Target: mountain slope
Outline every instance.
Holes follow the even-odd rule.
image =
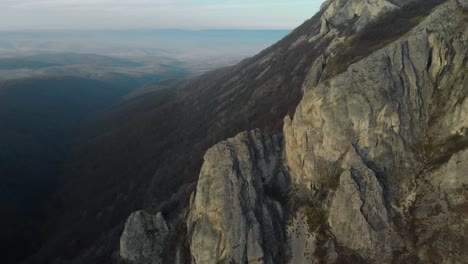
[[[282,135],[269,136],[259,130],[241,133],[235,137],[217,144],[206,152],[196,189],[187,207],[177,218],[165,217],[172,237],[166,230],[163,242],[158,228],[150,224],[142,225],[138,214],[131,214],[121,240],[121,256],[130,263],[419,263],[466,263],[467,233],[466,208],[468,201],[466,191],[467,141],[468,49],[468,1],[449,1],[413,2],[422,6],[415,17],[405,16],[411,6],[398,6],[363,26],[357,18],[350,24],[352,33],[340,41],[343,46],[363,37],[375,26],[398,17],[419,21],[402,34],[385,40],[382,45],[358,60],[349,62],[337,75],[333,58],[342,54],[331,54],[316,71],[310,71],[304,83],[304,95],[292,117],[286,117]],[[348,14],[347,6],[366,11],[366,4],[360,1],[338,1],[332,1],[328,8],[337,8],[334,4],[345,3],[336,14]],[[333,34],[336,24],[331,29],[326,8],[323,34]],[[155,231],[141,233],[134,238],[129,231],[138,228]],[[376,2],[385,10],[385,1],[368,1],[375,6]],[[148,254],[141,254],[144,245]],[[166,249],[165,254],[159,254],[161,248]],[[323,74],[331,70],[336,73]]]
[[[261,127],[268,131],[277,131],[281,129],[283,116],[294,109],[301,96],[301,84],[312,63],[329,40],[325,39],[310,43],[296,41],[304,35],[314,35],[320,32],[320,15],[317,15],[280,42],[256,56],[246,60],[235,66],[208,73],[169,89],[162,89],[130,99],[99,123],[83,137],[82,144],[78,144],[74,159],[66,173],[59,196],[63,204],[51,218],[50,242],[39,255],[43,260],[58,255],[68,259],[74,259],[78,256],[93,259],[101,255],[100,261],[106,261],[115,249],[126,218],[134,210],[151,205],[169,213],[175,208],[184,206],[197,178],[204,151],[210,146],[223,139],[236,134],[245,129]],[[174,197],[173,201],[165,202],[180,190],[186,190],[180,192],[182,197]],[[288,50],[295,43],[295,49]],[[75,238],[72,242],[69,237]]]
[[[169,263],[179,262],[184,263],[193,258],[199,264],[208,259],[228,264],[230,260],[240,261],[278,263],[284,258],[269,253],[272,249],[261,236],[279,229],[267,227],[283,225],[291,208],[298,208],[297,213],[309,217],[312,231],[319,230],[311,242],[319,241],[317,250],[309,250],[321,257],[352,259],[374,258],[372,244],[347,244],[343,247],[329,236],[329,207],[335,197],[328,189],[343,186],[334,178],[318,186],[311,185],[315,170],[325,170],[323,177],[345,174],[339,181],[351,178],[350,172],[357,168],[363,179],[352,186],[366,186],[375,199],[363,202],[363,210],[379,231],[368,236],[376,238],[390,224],[378,220],[386,213],[387,199],[392,199],[393,195],[383,195],[380,180],[374,174],[372,164],[362,164],[350,148],[344,153],[336,151],[319,155],[322,159],[315,161],[307,140],[294,146],[295,134],[308,138],[307,131],[323,123],[329,134],[340,133],[350,126],[345,117],[334,116],[332,110],[330,118],[322,119],[306,106],[316,101],[303,100],[295,115],[295,109],[302,97],[302,90],[306,89],[305,100],[318,87],[320,92],[334,91],[334,79],[345,75],[358,60],[363,64],[385,46],[397,41],[421,22],[441,1],[416,2],[424,8],[409,14],[405,1],[336,1],[326,1],[319,13],[272,47],[238,65],[208,73],[171,89],[160,89],[130,99],[99,123],[84,136],[67,171],[60,196],[63,204],[51,218],[51,226],[49,242],[33,261],[47,263],[52,259],[72,263],[97,262],[115,262],[119,259],[116,246],[126,218],[133,210],[148,208],[151,213],[163,212],[148,223],[146,213],[131,214],[129,230],[149,230],[140,232],[142,236],[124,236],[121,241],[125,259],[148,263],[162,261]],[[257,128],[263,133],[277,133],[282,131],[283,117],[294,114],[294,122],[286,121],[284,149],[290,154],[285,161],[286,167],[279,166],[273,172],[283,171],[298,188],[291,188],[295,193],[286,193],[289,188],[287,179],[281,188],[268,182],[272,172],[268,167],[271,159],[258,153],[272,149],[267,136],[246,136],[220,144],[228,149],[219,151],[222,155],[208,155],[197,188],[201,190],[210,189],[203,183],[215,181],[203,178],[225,176],[226,180],[237,179],[228,173],[234,173],[245,185],[222,196],[226,200],[219,201],[201,198],[197,190],[188,210],[187,201],[195,186],[202,163],[202,155],[211,146],[242,131]],[[226,231],[219,228],[232,226],[221,209],[217,215],[202,208],[228,208],[233,202],[250,215],[237,214],[238,218],[249,225]],[[399,23],[418,21],[372,42],[368,38],[375,28],[396,18]],[[319,131],[310,142],[327,139],[325,146],[334,146],[334,141]],[[292,236],[285,233],[275,237],[280,245],[287,245]],[[358,197],[366,197],[366,191],[347,188],[343,193],[351,192]],[[310,115],[317,120],[313,124],[299,122],[300,116]],[[226,155],[232,158],[232,162],[216,159]],[[234,232],[247,232],[239,235],[250,238],[242,241]],[[293,221],[291,231],[300,228],[297,221]],[[350,159],[338,167],[332,162]],[[309,195],[318,195],[321,199],[309,201]],[[217,241],[227,241],[224,249],[218,246]],[[355,143],[354,135],[342,139]],[[417,78],[409,75],[403,85]],[[168,235],[165,230],[165,221],[172,232]],[[303,252],[300,238],[296,250]],[[388,250],[382,250],[382,256],[388,258]],[[342,98],[337,91],[331,99]],[[265,176],[265,183],[260,182],[259,175]],[[366,101],[357,101],[363,108]],[[311,193],[316,187],[323,191]],[[391,77],[397,80],[399,75],[395,73]],[[218,172],[216,164],[225,170]],[[457,17],[463,22],[464,13]],[[343,84],[352,83],[348,77]],[[322,164],[322,168],[315,168],[315,164]],[[365,126],[355,121],[359,128]],[[312,160],[309,164],[300,160]],[[166,246],[170,251],[160,250]],[[253,195],[243,197],[246,192]],[[328,121],[334,127],[327,127]]]

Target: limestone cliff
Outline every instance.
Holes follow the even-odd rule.
[[[336,1],[326,1],[323,7],[322,32],[307,41],[333,36],[326,52],[312,63],[303,86],[304,95],[293,117],[286,116],[282,135],[269,136],[257,130],[242,133],[209,149],[205,155],[197,186],[186,212],[176,220],[186,225],[183,235],[189,246],[188,259],[197,264],[214,263],[468,263],[468,174],[468,101],[468,0],[431,1],[435,5],[426,8],[428,14],[408,18],[416,25],[403,34],[388,36],[378,44],[367,48],[372,51],[362,57],[350,59],[342,71],[336,70],[334,61],[346,45],[354,45],[354,41],[382,18],[388,19],[392,13],[405,8],[405,1]],[[140,263],[130,256],[121,252],[121,256],[131,263]],[[341,33],[343,22],[352,28],[347,34]],[[135,221],[128,220],[126,230],[132,230]],[[164,240],[162,235],[154,239],[160,242]],[[122,243],[126,243],[128,235],[122,237]],[[160,261],[155,257],[153,263]]]
[[[283,226],[286,216],[281,203],[281,197],[287,193],[288,182],[283,171],[282,158],[282,138],[277,136],[262,136],[259,130],[244,132],[233,138],[216,145],[206,152],[205,161],[200,173],[197,189],[191,202],[189,215],[187,224],[189,241],[194,263],[282,263],[286,240]]]
[[[293,183],[302,191],[309,193],[316,207],[327,212],[330,236],[336,247],[334,252],[354,252],[366,260],[390,262],[402,254],[413,254],[422,248],[408,236],[408,229],[418,226],[411,212],[419,210],[413,199],[424,200],[426,195],[443,197],[453,195],[443,190],[418,193],[421,183],[428,181],[426,173],[443,164],[460,150],[466,147],[466,118],[459,118],[461,112],[468,93],[467,66],[467,40],[466,13],[462,13],[462,4],[455,1],[449,1],[436,9],[408,34],[349,67],[347,71],[315,86],[308,86],[292,122],[288,117],[284,128],[285,138],[286,158]],[[442,259],[460,261],[467,254],[460,250],[451,257],[446,256],[453,253],[444,247],[433,247],[431,254],[440,254]],[[455,193],[463,192],[465,180],[461,177],[451,182],[457,186]],[[443,233],[449,232],[450,226],[434,225],[428,230],[435,229]],[[467,196],[457,195],[458,203],[466,203]],[[460,231],[467,229],[462,220],[458,227]],[[423,234],[417,234],[415,239],[420,238]]]
[[[132,214],[127,221],[126,226],[121,239],[120,251],[121,257],[130,261],[141,263],[162,263],[164,252],[167,250],[165,242],[169,237],[170,231],[164,218],[161,213],[153,215],[143,211],[139,211]]]

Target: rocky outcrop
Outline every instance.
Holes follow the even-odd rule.
[[[350,25],[354,30],[358,31],[365,27],[370,22],[376,19],[381,14],[397,8],[398,6],[387,0],[334,0],[324,4],[324,13],[322,17],[322,21],[321,34],[324,34],[333,29]]]
[[[158,264],[163,263],[164,255],[167,243],[165,242],[169,239],[170,231],[165,220],[161,213],[155,215],[142,211],[137,211],[130,216],[127,221],[120,242],[120,254],[121,258],[129,263],[148,264]]]
[[[282,138],[278,136],[269,137],[261,135],[259,130],[244,132],[235,137],[216,145],[207,151],[195,194],[191,202],[188,220],[188,237],[194,263],[202,264],[219,263],[283,263],[284,257],[285,234],[282,227],[285,221],[285,213],[283,209],[284,197],[287,191],[288,184],[282,165]]]

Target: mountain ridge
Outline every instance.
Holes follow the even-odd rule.
[[[347,202],[343,195],[350,194],[362,201],[362,217],[353,222],[372,225],[377,231],[362,229],[370,238],[381,237],[394,241],[390,245],[399,245],[398,239],[393,236],[386,236],[379,230],[387,230],[393,224],[385,220],[390,213],[387,194],[390,184],[382,183],[381,169],[367,159],[365,150],[354,144],[345,147],[348,151],[344,153],[330,146],[341,145],[330,138],[336,132],[345,143],[348,139],[340,134],[343,127],[352,131],[347,122],[333,119],[333,115],[326,118],[334,128],[327,128],[328,138],[321,132],[311,137],[311,142],[326,137],[326,144],[309,144],[307,130],[315,125],[307,122],[321,116],[308,107],[316,102],[304,100],[303,91],[310,99],[316,86],[325,98],[341,98],[338,87],[345,89],[352,79],[345,79],[340,86],[332,86],[339,76],[347,76],[355,64],[378,55],[387,47],[370,48],[360,55],[340,58],[348,50],[339,50],[352,38],[346,34],[356,35],[372,26],[383,15],[372,12],[359,13],[361,20],[358,27],[354,27],[356,11],[352,8],[348,19],[337,24],[330,24],[324,14],[334,1],[327,1],[320,12],[281,41],[257,55],[234,66],[205,74],[174,88],[158,90],[132,99],[96,131],[91,131],[87,137],[88,144],[77,151],[77,158],[68,171],[80,170],[80,175],[62,187],[64,208],[74,208],[55,220],[59,223],[69,223],[68,230],[56,230],[49,245],[37,258],[46,263],[48,258],[65,259],[68,263],[97,262],[119,262],[115,244],[123,230],[125,219],[132,210],[147,208],[149,216],[161,212],[154,225],[144,223],[145,213],[133,213],[124,230],[138,230],[137,236],[122,236],[120,254],[131,263],[187,263],[194,259],[194,263],[240,261],[248,260],[252,263],[276,263],[280,260],[268,254],[270,248],[257,237],[277,229],[268,229],[268,215],[283,215],[271,226],[283,225],[290,206],[288,199],[279,202],[283,208],[278,209],[268,201],[299,197],[299,214],[308,218],[317,247],[305,249],[309,255],[325,262],[362,260],[381,257],[389,262],[392,257],[403,260],[415,257],[398,247],[399,253],[389,253],[387,248],[377,250],[372,247],[381,245],[352,240],[356,235],[340,222],[335,198]],[[262,128],[257,132],[248,132],[250,143],[232,143],[238,141],[245,142],[245,132],[223,144],[239,146],[233,155],[232,171],[248,182],[241,189],[255,190],[248,193],[271,198],[264,200],[240,200],[241,207],[254,214],[236,218],[250,224],[239,228],[249,237],[238,250],[228,246],[219,252],[216,243],[222,237],[237,240],[230,230],[220,232],[216,222],[229,227],[229,220],[221,214],[216,218],[204,216],[204,212],[195,208],[212,208],[198,197],[204,193],[196,193],[189,197],[194,188],[200,169],[210,165],[210,159],[219,158],[212,154],[201,167],[203,153],[210,147],[245,130],[249,131],[258,127]],[[272,149],[262,133],[281,133],[284,124],[286,150],[290,153],[286,161],[287,166],[281,170],[290,174],[292,183],[301,183],[293,195],[287,183],[279,189],[266,183],[254,183],[260,175],[272,173],[263,170],[269,161],[264,159],[261,149]],[[438,5],[466,7],[466,1],[430,1],[431,16],[433,11],[442,12]],[[430,62],[413,58],[406,45],[397,48],[406,58],[425,68]],[[212,174],[201,175],[196,189],[203,188],[203,178],[227,175],[214,165]],[[351,236],[339,238],[346,246],[337,243],[330,234],[338,226]],[[324,152],[317,151],[325,161],[312,159],[313,153],[301,150],[324,145]],[[154,230],[160,230],[162,221],[166,222],[170,232],[163,231],[167,244],[161,242]],[[312,176],[318,169],[326,180],[329,173],[332,177],[330,181],[322,182]],[[315,185],[320,191],[313,194],[320,196],[319,200],[309,200],[309,196]],[[410,84],[416,78],[409,74],[400,88]],[[306,139],[295,135],[287,130],[303,130]],[[72,189],[77,186],[93,187],[85,193]],[[293,221],[292,230],[304,230],[300,223]],[[292,250],[303,253],[301,239]],[[234,191],[225,201],[241,196],[241,192]],[[207,234],[217,236],[205,241],[196,238]],[[345,188],[340,196],[333,196],[335,188]],[[403,36],[397,35],[388,39],[390,45]],[[161,248],[167,246],[173,249],[160,256]],[[458,19],[465,14],[452,18],[439,13],[439,18]],[[397,11],[404,8],[394,4],[405,1],[391,1]],[[67,237],[74,237],[74,243],[63,243]],[[282,121],[286,115],[295,116],[292,120]],[[333,169],[338,160],[343,168]],[[186,223],[186,216],[193,213],[190,222]],[[376,71],[382,68],[376,58]],[[294,239],[285,233],[281,239]],[[367,191],[373,200],[365,200]],[[85,227],[88,234],[78,234]],[[83,196],[92,201],[82,203]],[[301,114],[304,118],[302,123],[297,120]],[[328,94],[327,90],[336,91],[335,95]],[[238,167],[240,162],[244,162],[246,167]],[[256,168],[253,173],[244,168]],[[359,128],[363,123],[353,121]],[[109,129],[117,124],[119,129]],[[393,73],[397,80],[400,73]],[[346,61],[343,67],[339,59]],[[364,107],[367,101],[359,101]],[[302,142],[295,146],[292,141]],[[334,113],[324,109],[325,114]],[[218,160],[222,165],[227,160]],[[185,206],[190,199],[189,209]],[[238,245],[236,241],[228,245]],[[421,259],[428,257],[422,253]],[[323,163],[324,167],[314,166]]]

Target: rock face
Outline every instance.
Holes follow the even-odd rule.
[[[423,174],[418,180],[412,207],[415,230],[415,235],[418,239],[415,244],[418,251],[418,256],[423,262],[446,263],[466,263],[468,256],[466,250],[468,246],[467,236],[468,232],[468,179],[467,175],[468,165],[468,150],[465,149],[453,155],[448,162],[444,164],[439,168]]]
[[[288,227],[287,231],[288,235],[288,250],[290,250],[290,255],[291,257],[289,263],[311,263],[314,258],[314,254],[316,249],[316,237],[309,225],[309,218],[306,210],[302,209],[303,210],[298,210],[294,216],[290,217],[290,222],[288,223]]]
[[[358,31],[365,27],[370,22],[377,18],[381,14],[397,8],[398,6],[387,0],[334,0],[324,4],[322,8],[325,10],[322,19],[322,24],[321,33],[323,34],[328,32],[329,30],[344,26],[347,24],[352,24],[353,28]]]
[[[426,195],[435,196],[454,196],[458,203],[464,204],[466,196],[459,194],[464,187],[464,177],[456,175],[456,168],[439,177],[439,181],[448,180],[447,175],[452,175],[454,187],[449,191],[433,187],[431,191],[419,192],[421,183],[432,177],[424,173],[445,158],[457,157],[458,148],[464,148],[466,119],[459,117],[464,105],[468,91],[467,70],[467,40],[466,13],[461,13],[461,5],[456,1],[449,1],[437,9],[408,34],[408,38],[400,39],[352,65],[343,73],[315,86],[305,87],[305,94],[297,109],[293,120],[287,119],[284,130],[285,136],[286,158],[293,184],[310,193],[311,197],[321,197],[314,201],[315,206],[327,212],[329,228],[337,255],[353,252],[371,262],[379,260],[388,263],[397,258],[394,254],[411,255],[408,251],[416,250],[420,259],[432,259],[418,244],[414,245],[406,230],[401,233],[401,226],[409,227],[413,217],[404,205],[411,203],[416,188],[416,202]],[[452,257],[447,248],[460,248],[466,245],[462,240],[452,245],[435,247],[445,252],[439,254],[442,261],[455,261],[466,253],[459,250]],[[430,233],[466,230],[466,223],[456,221],[458,226],[427,227],[425,231]],[[443,243],[443,239],[432,237],[431,243]],[[435,202],[430,207],[448,208]],[[412,212],[431,211],[423,208]],[[415,237],[424,237],[423,232],[419,232]],[[468,162],[459,157],[461,164]],[[456,216],[444,215],[455,220]]]
[[[303,85],[304,94],[293,117],[285,117],[283,135],[268,136],[258,130],[247,132],[217,144],[206,152],[196,190],[188,207],[186,239],[190,245],[192,263],[467,263],[468,209],[468,103],[466,99],[468,92],[468,0],[449,0],[430,8],[429,16],[413,17],[419,21],[408,33],[388,39],[373,53],[353,61],[343,72],[322,80],[322,72],[327,69],[332,52],[319,57],[312,63]],[[336,26],[351,21],[356,30],[360,30],[383,13],[400,8],[404,1],[335,1],[326,1],[323,7],[325,22]],[[348,43],[344,36],[343,45]]]
[[[285,221],[285,216],[281,199],[286,194],[288,185],[283,171],[282,158],[282,138],[277,136],[270,137],[261,135],[259,130],[242,133],[236,137],[220,143],[207,151],[201,171],[197,189],[191,204],[188,219],[188,236],[194,263],[202,264],[217,263],[283,263],[284,257],[285,234],[282,228]]]
[[[156,264],[163,263],[163,254],[166,249],[166,242],[171,234],[164,218],[161,213],[154,215],[148,213],[144,211],[137,211],[130,216],[127,221],[120,242],[120,254],[123,260],[127,261],[128,263],[149,264]]]

